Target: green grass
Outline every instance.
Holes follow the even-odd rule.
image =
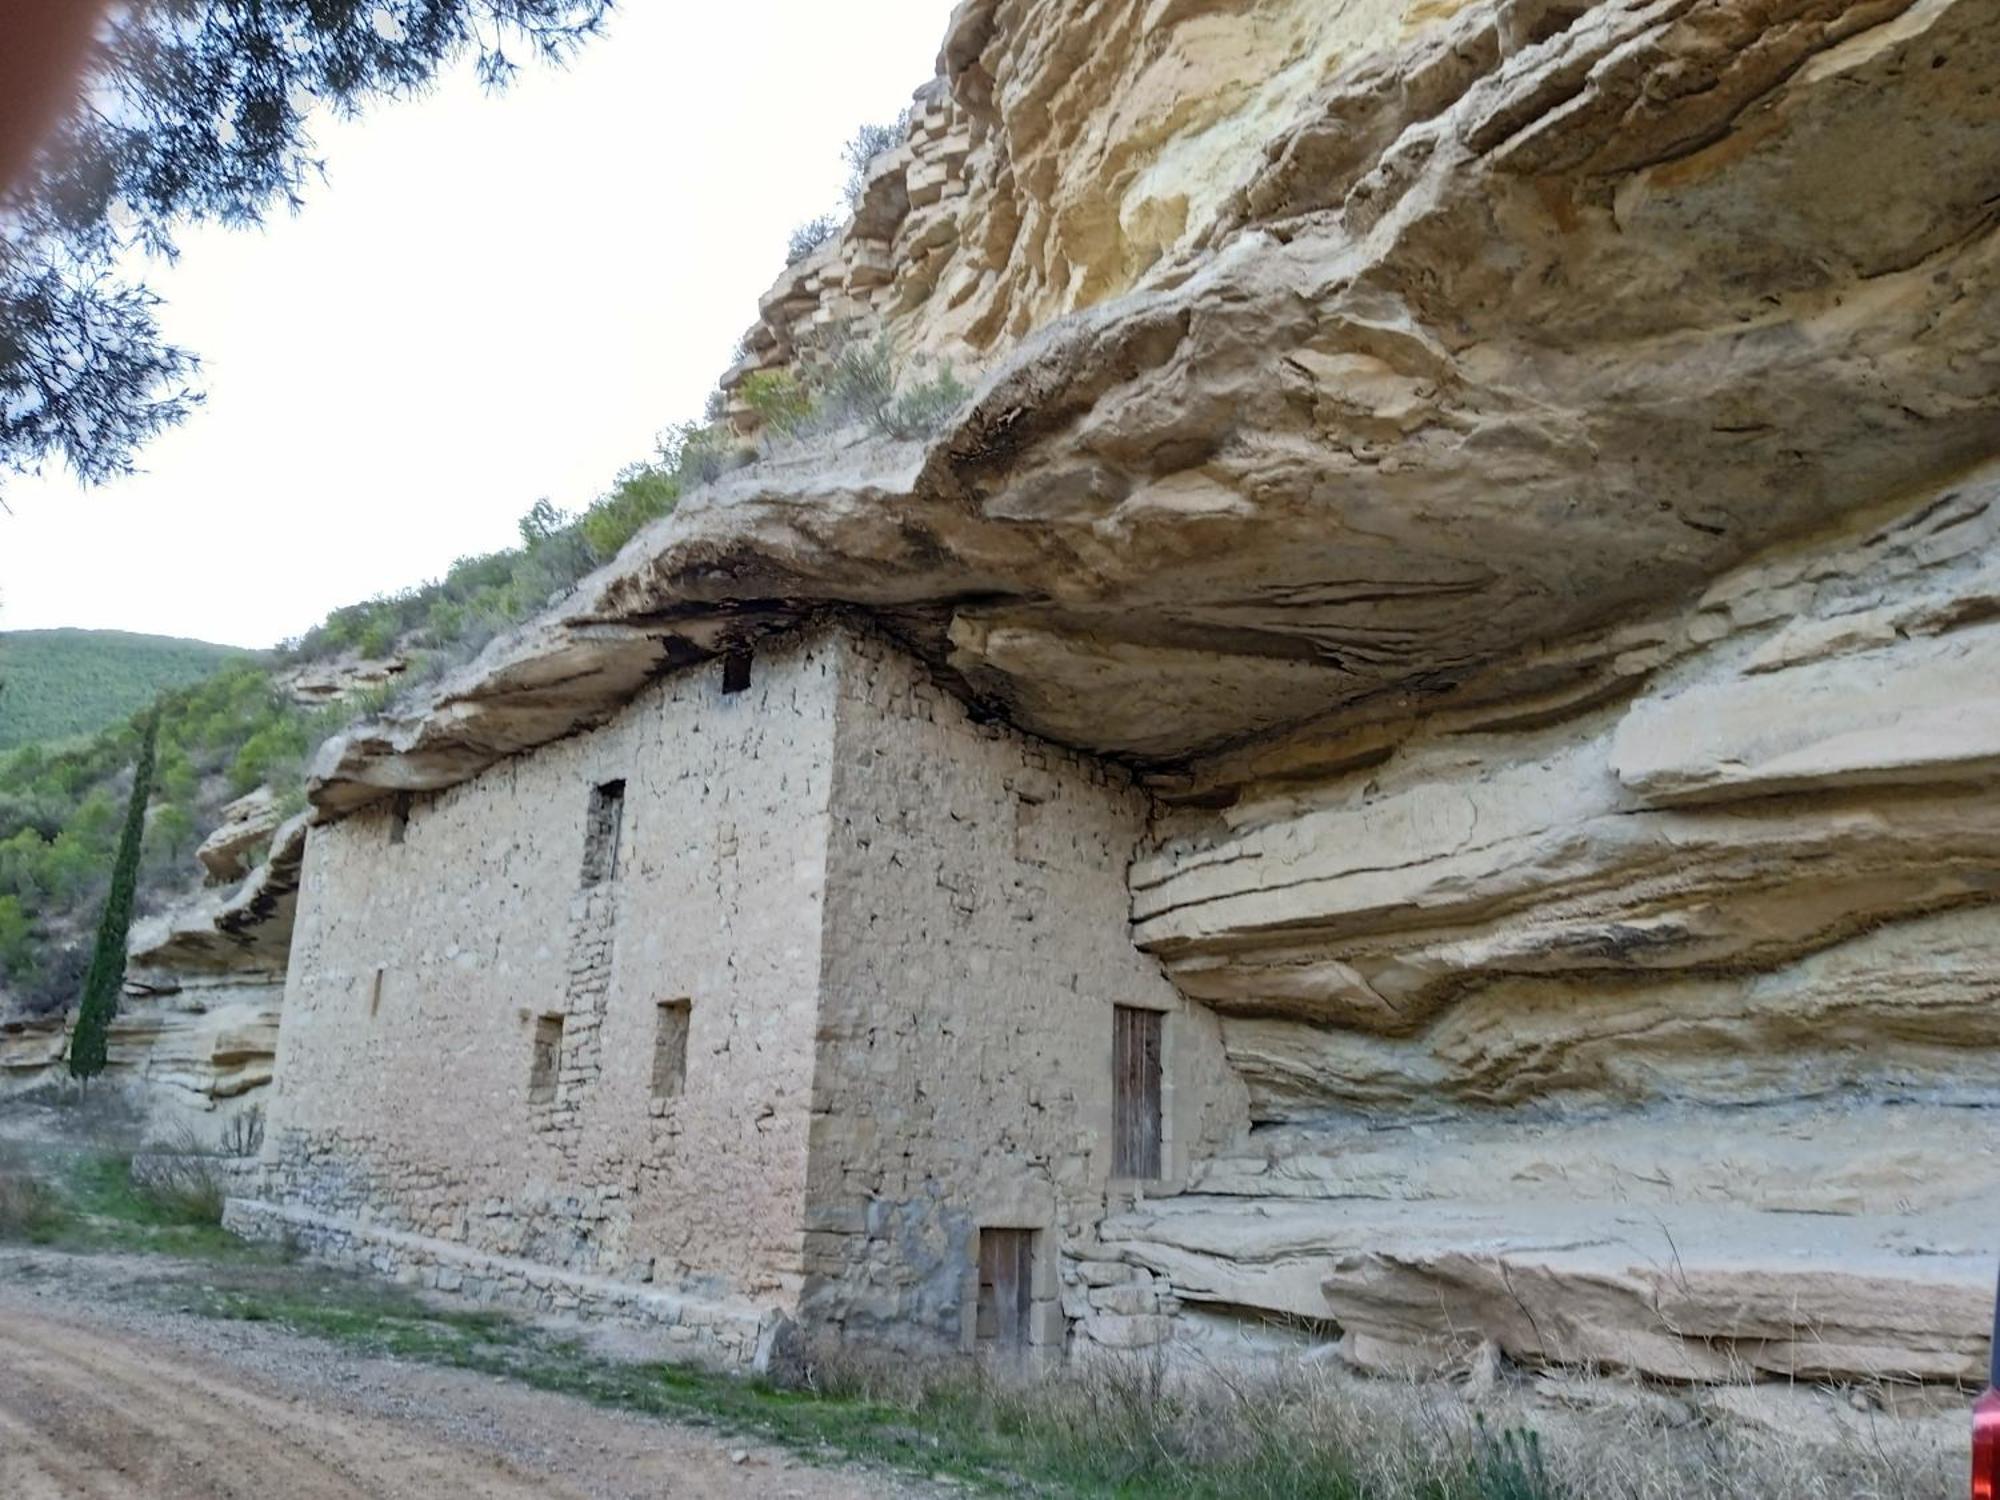
[[[679,1365],[614,1361],[594,1355],[583,1345],[503,1314],[439,1308],[393,1286],[320,1272],[304,1288],[251,1278],[202,1290],[193,1309],[213,1317],[272,1323],[365,1353],[385,1355],[489,1373],[607,1406],[762,1439],[820,1459],[859,1460],[926,1474],[946,1474],[994,1489],[1015,1488],[1019,1477],[1012,1445],[967,1430],[925,1431],[918,1412],[853,1396],[783,1389],[764,1379],[733,1377]]]
[[[130,1154],[114,1151],[52,1151],[33,1164],[0,1161],[0,1202],[9,1194],[31,1207],[12,1216],[0,1211],[0,1240],[80,1252],[137,1252],[214,1262],[260,1264],[283,1258],[271,1247],[250,1244],[224,1231],[220,1224],[221,1197],[176,1184],[163,1188],[141,1186],[132,1180]]]
[[[1466,1451],[1430,1477],[1383,1484],[1364,1476],[1318,1434],[1301,1433],[1285,1419],[1260,1425],[1243,1410],[1165,1387],[1151,1370],[1135,1364],[1024,1385],[995,1381],[958,1366],[868,1372],[857,1367],[802,1388],[661,1363],[634,1363],[598,1357],[582,1343],[505,1315],[445,1308],[380,1282],[294,1268],[276,1276],[252,1271],[201,1289],[191,1308],[209,1316],[278,1325],[358,1351],[478,1371],[612,1407],[767,1441],[819,1461],[848,1461],[956,1480],[980,1491],[1083,1497],[1184,1496],[1219,1500],[1572,1500],[1547,1480],[1532,1435],[1476,1433]]]
[[[0,752],[31,743],[61,741],[97,733],[136,714],[164,690],[187,685],[207,676],[226,660],[247,654],[239,649],[192,640],[109,631],[62,629],[0,634]]]
[[[1532,1440],[1480,1431],[1442,1460],[1411,1458],[1387,1481],[1356,1466],[1353,1453],[1411,1442],[1409,1435],[1375,1430],[1305,1389],[1172,1386],[1144,1361],[1062,1372],[1035,1385],[998,1380],[960,1364],[830,1362],[796,1387],[673,1364],[607,1358],[572,1336],[504,1313],[443,1304],[377,1279],[300,1264],[285,1250],[245,1244],[219,1228],[219,1200],[199,1191],[134,1184],[129,1155],[105,1149],[47,1148],[34,1159],[0,1163],[0,1237],[65,1251],[138,1253],[161,1256],[162,1274],[134,1279],[134,1293],[213,1318],[277,1325],[354,1351],[482,1372],[603,1405],[768,1441],[819,1461],[849,1461],[956,1480],[982,1491],[1084,1497],[1172,1495],[1231,1500],[1575,1500],[1549,1483]]]

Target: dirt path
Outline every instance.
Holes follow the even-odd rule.
[[[9,1500],[318,1500],[557,1497],[569,1500],[715,1496],[842,1500],[925,1493],[875,1473],[812,1468],[779,1451],[690,1428],[613,1412],[481,1375],[395,1361],[354,1357],[267,1326],[233,1325],[225,1342],[212,1323],[118,1305],[100,1309],[71,1305],[53,1286],[11,1279],[0,1265],[0,1495]]]

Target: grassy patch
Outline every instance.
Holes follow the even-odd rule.
[[[0,1161],[0,1198],[36,1204],[33,1216],[10,1215],[0,1208],[0,1240],[78,1251],[147,1252],[201,1260],[267,1263],[282,1258],[279,1251],[246,1243],[220,1228],[222,1193],[218,1183],[192,1168],[149,1183],[134,1182],[131,1155],[116,1151],[58,1151],[31,1162],[18,1156]]]
[[[1647,1404],[1560,1426],[1560,1440],[1541,1440],[1525,1424],[1556,1420],[1519,1398],[1473,1403],[1440,1389],[1351,1380],[1301,1366],[1251,1376],[1222,1366],[1199,1380],[1173,1379],[1146,1358],[1066,1366],[1038,1383],[999,1380],[959,1363],[821,1361],[803,1387],[607,1357],[577,1338],[506,1314],[435,1301],[378,1279],[314,1267],[223,1234],[203,1199],[134,1184],[128,1157],[98,1149],[39,1157],[40,1178],[0,1160],[0,1236],[64,1249],[160,1252],[160,1274],[121,1279],[117,1290],[214,1318],[275,1325],[355,1351],[486,1373],[604,1405],[772,1442],[814,1460],[858,1462],[959,1481],[978,1491],[1083,1497],[1189,1496],[1201,1500],[1761,1500],[1930,1500],[1956,1473],[1957,1456],[1904,1450],[1876,1435],[1836,1445],[1754,1442],[1686,1413],[1668,1418]]]
[[[1400,1476],[1371,1474],[1343,1449],[1354,1434],[1299,1426],[1297,1410],[1285,1403],[1261,1418],[1236,1396],[1168,1387],[1152,1368],[1137,1364],[1064,1374],[1040,1385],[1015,1385],[950,1365],[893,1374],[856,1368],[798,1389],[676,1365],[616,1361],[596,1355],[582,1343],[500,1314],[439,1308],[402,1289],[326,1273],[292,1272],[283,1277],[248,1277],[202,1290],[193,1308],[210,1316],[276,1324],[353,1349],[479,1371],[609,1406],[762,1439],[819,1460],[857,1461],[927,1476],[947,1476],[986,1491],[1088,1497],[1170,1494],[1224,1500],[1572,1500],[1544,1474],[1531,1436],[1472,1432],[1462,1451],[1436,1462],[1412,1460]]]
[[[61,1231],[67,1220],[63,1205],[46,1185],[34,1177],[24,1173],[0,1170],[0,1240],[42,1244],[48,1243]]]

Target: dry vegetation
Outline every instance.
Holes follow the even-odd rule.
[[[382,1282],[298,1265],[292,1253],[245,1246],[219,1230],[228,1158],[253,1154],[261,1122],[249,1118],[210,1141],[192,1134],[134,1160],[135,1126],[110,1089],[37,1112],[39,1135],[27,1144],[0,1141],[0,1240],[60,1249],[158,1255],[155,1291],[208,1316],[273,1323],[364,1351],[483,1371],[612,1406],[762,1437],[819,1460],[860,1460],[924,1476],[951,1476],[978,1490],[1056,1496],[1177,1496],[1261,1500],[1954,1500],[1964,1492],[1960,1400],[1918,1392],[1774,1393],[1779,1402],[1765,1426],[1750,1426],[1706,1395],[1601,1381],[1555,1384],[1490,1366],[1477,1384],[1369,1381],[1332,1364],[1226,1365],[1171,1376],[1156,1359],[1106,1357],[1031,1380],[961,1364],[823,1354],[783,1385],[602,1355],[569,1326],[547,1327],[491,1310],[434,1301]],[[1903,1421],[1884,1412],[1927,1409],[1931,1421]]]
[[[818,1377],[825,1397],[904,1412],[912,1423],[937,1434],[987,1434],[1005,1441],[1020,1472],[1056,1481],[1051,1493],[1225,1496],[1251,1500],[1767,1500],[1934,1500],[1960,1492],[1962,1463],[1936,1431],[1888,1419],[1835,1422],[1827,1405],[1801,1400],[1798,1426],[1785,1438],[1716,1419],[1697,1404],[1639,1389],[1603,1388],[1590,1410],[1560,1410],[1524,1383],[1471,1394],[1445,1383],[1403,1384],[1358,1378],[1334,1368],[1296,1365],[1254,1372],[1220,1366],[1176,1380],[1145,1359],[1107,1359],[1030,1383],[920,1366],[848,1366]]]

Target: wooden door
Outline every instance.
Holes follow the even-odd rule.
[[[1115,1177],[1148,1180],[1158,1179],[1161,1175],[1162,1013],[1155,1011],[1122,1006],[1114,1008],[1113,1066],[1113,1173]]]
[[[977,1304],[977,1338],[980,1343],[1000,1348],[1025,1347],[1029,1341],[1034,1232],[1029,1230],[982,1228],[979,1232],[979,1290]]]

